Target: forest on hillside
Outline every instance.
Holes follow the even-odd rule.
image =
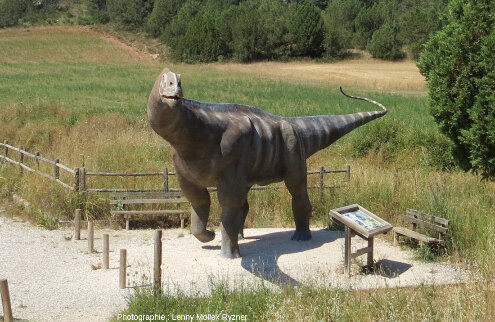
[[[0,28],[21,25],[70,23],[83,24],[102,24],[111,23],[125,30],[145,32],[151,37],[157,37],[170,48],[171,58],[178,61],[192,63],[196,62],[233,61],[285,60],[305,57],[326,60],[345,58],[354,49],[366,50],[375,58],[395,60],[407,57],[417,60],[429,36],[445,24],[448,9],[448,0],[157,0],[0,0]]]

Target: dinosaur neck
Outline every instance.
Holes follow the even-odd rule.
[[[162,101],[157,93],[152,93],[149,98],[147,112],[149,124],[155,132],[170,143],[175,148],[188,139],[184,135],[183,130],[188,128],[184,119],[184,111],[181,110],[182,104],[182,99],[174,100],[176,99],[166,99]]]

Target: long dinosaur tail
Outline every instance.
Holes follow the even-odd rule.
[[[387,112],[387,108],[380,103],[370,99],[363,97],[352,96],[345,93],[340,86],[341,93],[345,96],[354,99],[363,100],[378,106],[382,109],[381,111],[361,112],[351,114],[335,115],[327,115],[304,117],[298,117],[288,118],[302,142],[304,146],[306,158],[320,150],[328,146],[343,136],[356,128],[365,124],[377,118],[384,116]]]

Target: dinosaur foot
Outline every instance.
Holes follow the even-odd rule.
[[[193,233],[194,236],[200,241],[204,243],[211,241],[215,238],[215,233],[211,231],[207,230],[205,230],[199,233]]]
[[[292,234],[291,240],[302,241],[306,241],[311,239],[312,238],[310,230],[296,230],[293,235]]]
[[[221,251],[221,256],[225,258],[232,259],[241,257],[240,253],[238,248],[237,248],[233,250],[227,249],[229,250],[223,249]]]

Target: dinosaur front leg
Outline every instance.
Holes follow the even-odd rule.
[[[206,229],[210,210],[210,197],[207,189],[198,186],[186,179],[177,172],[179,184],[185,196],[191,204],[192,208],[191,215],[191,232],[200,242],[209,242],[215,238],[215,233]]]

